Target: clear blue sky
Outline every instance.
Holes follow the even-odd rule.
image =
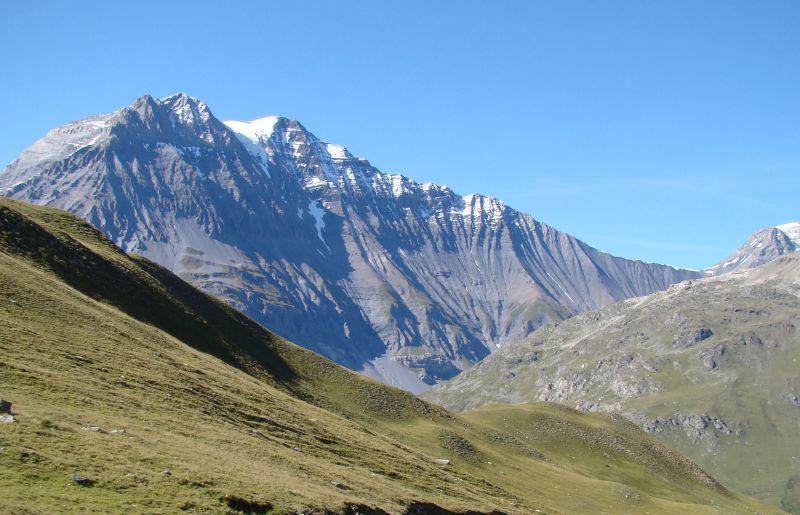
[[[324,140],[343,144],[385,171],[400,172],[417,180],[444,183],[460,193],[489,193],[553,226],[617,255],[696,268],[709,266],[739,245],[754,229],[800,219],[800,1],[573,2],[357,1],[110,2],[27,0],[0,4],[0,114],[3,123],[0,162],[7,163],[54,125],[123,107],[145,92],[161,97],[182,90],[205,101],[221,119],[251,119],[275,113],[298,119]]]

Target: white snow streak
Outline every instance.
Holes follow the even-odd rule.
[[[545,271],[546,275],[550,278],[567,297],[573,304],[578,305],[575,301],[569,294],[566,290],[549,272]]]
[[[308,210],[311,215],[315,221],[315,225],[319,238],[330,252],[330,249],[325,241],[323,234],[324,228],[325,228],[324,215],[326,211],[318,206],[316,201],[311,200],[308,205]]]

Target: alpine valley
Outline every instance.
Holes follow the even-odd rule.
[[[727,489],[692,462],[658,442],[622,417],[588,413],[546,403],[485,408],[458,415],[347,369],[283,339],[141,256],[126,254],[84,221],[62,211],[0,198],[0,513],[168,513],[408,515],[514,515],[570,513],[751,514],[779,513],[778,509]]]
[[[427,398],[455,410],[501,402],[553,401],[583,410],[621,413],[663,442],[691,457],[726,485],[779,505],[794,513],[800,513],[800,305],[800,254],[793,252],[766,264],[696,281],[688,281],[646,297],[628,300],[537,330],[522,341],[507,346],[453,380],[426,394]]]
[[[0,173],[0,212],[0,508],[7,512],[96,511],[291,513],[745,513],[800,512],[800,253],[800,223],[761,229],[729,257],[701,272],[610,256],[487,195],[458,195],[447,187],[382,172],[339,145],[323,142],[294,120],[274,116],[246,122],[218,120],[203,101],[179,93],[159,100],[145,95],[128,107],[52,129]]]
[[[537,327],[621,300],[660,291],[679,281],[700,277],[703,273],[614,257],[511,208],[499,200],[477,194],[461,196],[446,187],[381,172],[341,146],[323,142],[296,121],[274,116],[249,122],[219,122],[203,102],[183,94],[157,100],[145,95],[119,111],[78,121],[52,130],[0,173],[0,193],[13,198],[70,211],[91,223],[126,251],[145,256],[287,338],[350,368],[416,393],[443,379],[449,379],[510,341],[521,340]]]

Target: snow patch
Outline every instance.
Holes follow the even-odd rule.
[[[222,122],[235,132],[245,137],[255,144],[261,144],[272,136],[275,126],[279,120],[279,116],[271,116],[245,122],[231,120]]]
[[[391,191],[393,197],[397,198],[403,195],[406,191],[404,183],[404,176],[397,174],[386,174],[384,175],[388,180],[390,185]]]
[[[473,208],[473,200],[476,194],[463,195],[462,199],[464,203],[464,206],[461,211],[461,215],[468,216],[472,214]]]
[[[792,223],[783,224],[776,227],[779,230],[786,234],[792,241],[796,245],[800,246],[800,223],[796,222],[790,222]]]
[[[4,192],[6,195],[14,193],[19,189],[26,184],[31,180],[41,174],[35,174],[28,179],[24,181],[20,181],[13,184],[5,189]]]
[[[722,267],[723,269],[731,265],[738,263],[741,258],[742,257],[738,256],[734,258],[728,261],[727,261],[721,265],[721,269]]]
[[[311,200],[308,205],[308,210],[311,215],[314,219],[316,228],[319,238],[330,252],[330,249],[325,241],[323,234],[325,227],[324,216],[326,211],[318,206],[316,201]]]
[[[480,223],[485,219],[494,226],[502,220],[505,207],[503,202],[493,197],[489,197],[478,194],[469,194],[461,197],[462,206],[460,211],[453,211],[463,216],[470,218],[474,224]]]
[[[268,166],[269,158],[266,152],[264,144],[273,134],[275,126],[280,118],[276,116],[271,116],[254,120],[249,122],[231,121],[224,121],[223,123],[232,130],[239,140],[253,157],[261,166],[264,172],[268,174]]]
[[[336,144],[326,143],[326,149],[332,159],[337,160],[345,160],[349,158],[350,154],[344,146]]]
[[[67,157],[70,157],[79,151],[83,149],[91,146],[95,144],[99,139],[101,135],[98,135],[88,141],[84,142],[73,143],[71,142],[67,144],[76,147]]]
[[[319,178],[320,177],[311,177],[306,179],[304,183],[305,187],[306,188],[310,189],[329,185],[329,182]]]

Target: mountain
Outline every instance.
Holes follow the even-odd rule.
[[[760,266],[785,254],[795,252],[800,246],[800,223],[794,222],[773,227],[762,229],[752,234],[746,243],[732,254],[705,271],[712,275],[720,275],[731,271]]]
[[[451,381],[431,390],[426,398],[452,409],[465,409],[496,402],[554,401],[584,410],[621,412],[664,442],[689,456],[727,485],[800,513],[800,478],[797,474],[800,457],[800,331],[800,254],[794,253],[761,266],[702,280],[685,282],[644,298],[632,299],[538,329],[521,343],[510,344]]]
[[[692,463],[621,419],[544,404],[488,408],[456,416],[399,390],[352,372],[280,338],[214,298],[195,289],[165,269],[137,255],[125,254],[84,221],[60,211],[0,198],[0,405],[0,510],[5,513],[171,513],[180,511],[212,513],[407,514],[507,514],[648,511],[655,513],[777,513],[753,499],[730,492]]]
[[[519,340],[538,326],[626,298],[651,293],[701,273],[613,257],[509,207],[497,199],[480,195],[461,196],[444,186],[417,183],[401,175],[383,173],[341,146],[322,142],[297,122],[276,116],[248,122],[220,122],[203,102],[181,94],[158,100],[147,96],[114,113],[89,118],[52,130],[0,173],[0,192],[9,197],[67,210],[90,222],[125,250],[143,255],[279,333],[350,368],[413,391],[422,391],[438,380],[452,377],[509,341]]]

